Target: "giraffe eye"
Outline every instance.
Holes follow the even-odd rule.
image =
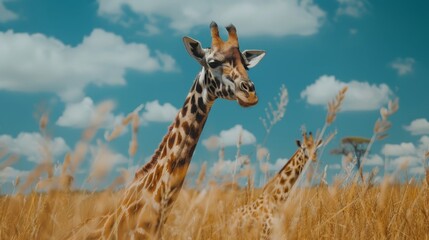
[[[208,63],[208,64],[210,67],[211,68],[215,68],[219,67],[222,63],[222,62],[212,59],[214,60],[210,60]]]

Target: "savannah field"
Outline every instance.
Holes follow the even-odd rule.
[[[316,161],[306,165],[317,167],[306,168],[290,192],[289,198],[279,209],[273,224],[272,239],[429,239],[429,171],[426,167],[426,177],[403,179],[407,175],[406,168],[390,174],[386,174],[375,182],[376,169],[369,173],[363,173],[353,166],[328,184],[326,180],[326,170],[318,169]],[[73,188],[75,171],[85,155],[89,143],[95,135],[102,117],[82,133],[82,138],[72,153],[66,155],[56,174],[51,159],[40,164],[23,179],[17,177],[13,184],[14,192],[0,195],[0,239],[64,239],[70,235],[76,227],[95,217],[112,212],[117,207],[132,172],[124,171],[104,190],[90,191]],[[228,227],[236,220],[232,217],[235,210],[239,207],[252,202],[263,190],[254,186],[255,165],[248,157],[240,155],[240,144],[238,142],[236,160],[240,166],[231,178],[218,178],[207,174],[206,163],[201,166],[198,176],[188,177],[184,186],[161,233],[163,239],[258,239],[260,231],[259,226],[243,229],[232,229]],[[386,138],[385,134],[391,125],[387,118],[399,108],[397,101],[392,101],[387,108],[380,109],[381,117],[375,122],[373,135],[367,144],[366,155],[374,141]],[[137,146],[138,114],[133,112],[109,135],[105,135],[106,141],[111,141],[120,135],[120,131],[129,124],[133,128],[129,151],[130,158],[136,154]],[[112,170],[104,165],[103,161],[109,158],[109,149],[103,147],[100,157],[95,160],[87,180],[102,178]],[[344,88],[329,105],[324,127],[319,134],[320,138],[334,120],[348,88]],[[271,129],[283,116],[287,102],[287,90],[282,87],[278,108],[273,110],[271,119],[276,119],[265,124],[268,134]],[[17,161],[17,156],[11,155],[7,157],[7,150],[3,149],[0,168],[4,169]],[[50,138],[46,130],[48,123],[47,114],[40,117],[40,130],[46,141]],[[262,167],[269,150],[262,148],[257,150],[256,157]],[[109,104],[100,104],[98,113],[102,116]],[[324,138],[324,148],[334,136],[335,132]],[[218,162],[222,162],[224,152],[220,149]],[[349,160],[351,164],[356,160],[349,156]],[[45,147],[45,156],[51,156]],[[429,153],[425,153],[425,159],[429,158]]]
[[[299,189],[279,214],[273,235],[273,239],[429,239],[429,188],[426,183],[390,184],[387,180],[378,186],[361,185],[339,186],[322,186]],[[113,208],[121,195],[121,191],[107,191],[91,193],[72,191],[51,191],[47,193],[33,193],[26,195],[7,195],[0,197],[0,239],[63,239],[78,224],[82,221],[106,212]],[[258,239],[258,228],[250,229],[237,233],[228,232],[227,226],[234,209],[249,201],[258,193],[258,188],[253,191],[222,186],[213,185],[206,190],[198,191],[190,189],[182,190],[162,234],[164,239]]]

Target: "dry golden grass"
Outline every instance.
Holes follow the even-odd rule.
[[[273,239],[429,239],[429,167],[425,179],[422,183],[403,184],[393,183],[388,176],[380,185],[374,186],[370,180],[357,184],[347,185],[348,181],[330,186],[323,184],[310,188],[298,188],[292,192],[285,206],[280,207],[274,223]],[[47,190],[46,194],[34,192],[24,195],[0,195],[0,239],[64,239],[76,227],[90,219],[111,212],[117,207],[122,195],[122,191],[112,191],[116,186],[125,184],[130,177],[125,169],[113,182],[109,188],[101,192],[69,191],[73,181],[73,175],[88,149],[89,143],[98,129],[105,113],[114,106],[110,102],[105,102],[97,107],[98,116],[84,132],[81,140],[72,153],[66,155],[60,176],[53,176],[51,161],[43,162],[31,172],[23,184],[19,184],[20,178],[17,178],[14,186],[18,186],[18,192],[25,192],[46,172],[49,178],[36,184],[36,189]],[[231,182],[224,181],[221,186],[209,179],[209,186],[203,185],[208,166],[203,165],[197,180],[195,189],[183,188],[162,231],[162,239],[258,239],[260,230],[257,225],[251,229],[230,229],[235,220],[231,217],[237,208],[250,202],[261,193],[260,189],[253,189],[254,173],[249,161],[240,154],[240,141],[237,146],[236,160],[244,167],[235,172]],[[129,151],[130,158],[134,157],[137,147],[138,116],[139,106],[122,121],[110,134],[106,133],[105,137],[108,142],[119,136],[126,125],[132,124],[132,136]],[[277,109],[270,106],[271,112],[263,122],[268,135],[272,127],[283,117],[288,99],[286,88],[282,87]],[[343,88],[329,106],[327,118],[318,138],[322,139],[326,128],[334,121],[348,88]],[[390,126],[386,118],[397,110],[397,102],[392,102],[387,109],[381,109],[381,119],[376,122],[373,139],[383,135]],[[46,128],[49,119],[44,114],[39,122],[42,135],[47,139]],[[269,157],[269,150],[259,146],[257,155],[260,162]],[[247,177],[247,187],[240,189],[235,181],[235,173],[239,178]],[[0,164],[0,170],[12,164],[18,159],[13,155]],[[7,149],[0,149],[0,159],[7,155]],[[219,162],[224,160],[224,152],[222,148],[219,154]],[[327,138],[326,143],[331,140],[334,134]],[[429,152],[424,156],[429,159]]]
[[[378,186],[368,186],[354,185],[342,188],[338,187],[317,187],[298,190],[296,194],[279,213],[279,218],[273,235],[273,239],[429,239],[429,189],[427,185],[408,184],[408,185],[390,184],[386,182]],[[72,228],[87,219],[107,212],[113,209],[122,192],[107,191],[95,193],[60,191],[52,191],[48,193],[34,193],[27,195],[4,196],[0,197],[0,239],[62,239],[71,232]],[[209,190],[197,191],[190,189],[183,189],[174,207],[162,234],[165,239],[257,239],[258,235],[257,229],[242,231],[238,234],[229,232],[228,227],[231,222],[230,216],[237,207],[247,203],[245,190],[228,189],[212,186]]]

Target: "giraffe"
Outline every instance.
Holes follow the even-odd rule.
[[[126,189],[120,201],[119,207],[112,213],[97,219],[93,219],[85,223],[86,232],[81,228],[71,233],[75,238],[80,239],[84,238],[105,239],[138,239],[159,238],[163,226],[184,182],[188,167],[209,113],[215,100],[219,98],[237,101],[240,106],[249,107],[257,104],[258,100],[253,82],[249,78],[247,70],[255,66],[264,56],[266,52],[259,50],[248,50],[240,52],[236,28],[232,24],[226,27],[228,34],[228,41],[222,41],[217,24],[213,21],[210,25],[212,41],[210,48],[203,48],[200,42],[189,37],[184,37],[183,41],[187,52],[203,67],[197,75],[185,101],[156,151],[149,162],[136,172],[134,179]]]
[[[260,234],[260,239],[269,239],[272,231],[272,226],[275,215],[286,201],[293,186],[294,185],[308,160],[316,161],[317,157],[316,151],[322,144],[321,140],[315,144],[311,131],[310,134],[302,133],[303,141],[298,140],[296,141],[298,148],[294,154],[278,173],[265,185],[263,191],[259,197],[252,202],[237,209],[234,213],[232,219],[234,221],[230,226],[232,227],[231,231],[243,230],[245,231],[257,224],[262,231]]]

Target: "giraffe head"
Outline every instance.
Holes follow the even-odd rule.
[[[296,142],[298,146],[304,154],[305,158],[315,161],[317,160],[317,149],[322,146],[322,140],[319,140],[316,144],[311,131],[308,135],[306,132],[303,132],[303,138],[302,142],[299,140],[296,141]]]
[[[216,23],[212,22],[210,26],[211,30],[212,43],[210,48],[203,48],[200,42],[189,37],[184,37],[183,40],[188,53],[201,64],[206,71],[208,75],[205,82],[199,82],[203,87],[205,92],[215,98],[222,98],[230,100],[237,100],[240,105],[245,107],[255,105],[258,101],[254,85],[248,75],[247,70],[255,66],[264,56],[266,52],[259,50],[248,50],[241,52],[239,47],[236,28],[232,25],[226,27],[229,35],[227,41],[223,41],[220,37],[218,27]]]

